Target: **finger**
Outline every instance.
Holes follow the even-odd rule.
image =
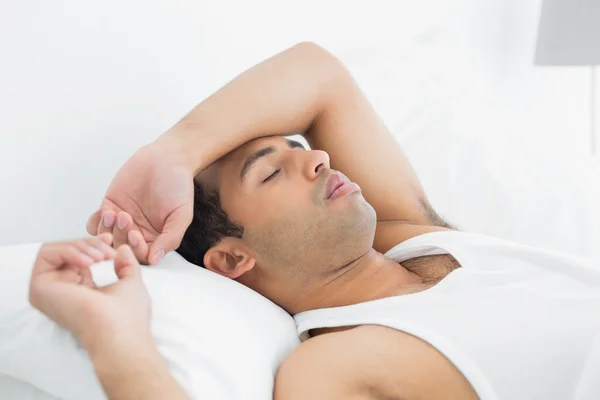
[[[133,230],[128,232],[128,243],[131,247],[135,255],[139,262],[144,264],[148,264],[148,245],[143,236],[141,232]]]
[[[114,259],[116,256],[116,251],[111,245],[113,241],[112,234],[108,233],[104,233],[96,237],[89,237],[84,239],[86,243],[98,250],[103,254],[102,260]]]
[[[129,244],[132,248],[136,257],[140,262],[147,263],[147,258],[148,246],[142,234],[129,213],[122,211],[117,214],[117,221],[113,229],[114,241],[113,246],[116,248],[124,244]]]
[[[159,262],[165,254],[179,247],[181,243],[184,233],[191,223],[193,215],[193,210],[192,203],[181,206],[168,216],[162,231],[161,233],[153,243],[150,248],[149,255],[149,260],[153,265]]]
[[[96,286],[92,275],[91,270],[88,266],[88,268],[80,268],[79,271],[81,278],[80,284],[92,288],[96,288]]]
[[[96,235],[98,232],[98,227],[101,219],[103,208],[104,207],[100,207],[98,210],[91,214],[89,218],[88,219],[86,226],[86,231],[91,235]]]
[[[82,274],[77,269],[71,268],[64,268],[53,272],[53,279],[58,280],[62,282],[66,282],[71,283],[80,284],[82,280]]]
[[[57,271],[53,272],[54,276],[51,277],[51,279],[58,280],[62,282],[75,283],[73,284],[83,285],[87,286],[91,288],[95,288],[96,286],[93,280],[90,268],[80,268],[69,266],[67,266]]]
[[[116,212],[110,209],[105,207],[103,213],[102,211],[102,216],[97,227],[97,235],[107,232],[111,234],[116,220]]]
[[[90,237],[76,240],[70,243],[79,250],[92,258],[94,262],[99,262],[107,259],[114,258],[115,252],[112,248],[97,237]]]
[[[113,239],[112,233],[105,233],[98,235],[98,237],[101,241],[110,246],[112,245]]]
[[[116,222],[113,227],[113,246],[116,248],[124,244],[127,244],[128,240],[127,235],[128,231],[132,228],[133,221],[131,217],[127,212],[122,211],[117,214]]]
[[[87,267],[94,263],[94,259],[80,250],[69,242],[69,243],[50,244],[42,246],[35,264],[33,274],[40,273],[52,270],[56,270],[66,265],[71,265],[82,268]]]
[[[115,260],[115,272],[119,279],[136,278],[141,278],[141,267],[136,258],[130,246],[126,245],[121,245],[117,250],[117,256]]]

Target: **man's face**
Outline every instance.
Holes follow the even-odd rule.
[[[301,144],[279,136],[255,139],[239,147],[219,161],[215,179],[220,193],[221,205],[231,220],[244,226],[243,240],[256,254],[256,268],[260,268],[265,276],[269,276],[280,283],[293,281],[297,283],[307,284],[334,269],[352,261],[368,251],[372,247],[376,223],[375,210],[366,202],[359,189],[333,199],[327,199],[327,181],[336,171],[330,169],[329,156],[323,151],[305,150]]]

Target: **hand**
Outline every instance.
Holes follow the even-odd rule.
[[[193,219],[193,170],[189,167],[180,143],[169,137],[162,137],[158,140],[138,150],[120,169],[111,183],[101,204],[101,208],[90,216],[87,225],[88,234],[95,235],[106,232],[112,232],[114,236],[114,247],[127,243],[130,244],[139,262],[155,264],[167,253],[179,247],[184,234]]]
[[[100,341],[104,343],[124,340],[128,338],[145,338],[150,336],[149,332],[151,307],[149,296],[141,278],[141,268],[129,246],[120,246],[116,252],[111,246],[112,234],[103,234],[97,237],[90,237],[73,241],[49,243],[42,246],[34,265],[30,286],[29,299],[32,305],[66,329],[72,332],[84,347],[88,350]],[[115,284],[99,288],[94,285],[89,268],[93,263],[114,258],[115,272],[119,279]]]

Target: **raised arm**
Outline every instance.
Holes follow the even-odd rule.
[[[433,211],[417,176],[400,146],[368,101],[345,66],[330,53],[313,43],[301,43],[245,71],[199,105],[166,134],[181,137],[190,151],[190,162],[196,172],[234,148],[252,139],[264,136],[302,133],[313,149],[325,150],[329,154],[332,168],[341,171],[360,186],[364,197],[376,209],[378,224],[375,240],[375,248],[383,253],[400,241],[416,234],[451,227]]]
[[[254,66],[242,73],[198,105],[187,115],[159,139],[180,138],[188,154],[190,166],[196,173],[230,151],[251,140],[259,137],[309,132],[315,130],[316,125],[320,125],[319,118],[335,101],[343,84],[348,78],[347,71],[336,58],[316,44],[307,42],[296,45]]]
[[[248,69],[202,102],[152,144],[141,149],[124,165],[108,188],[101,208],[90,217],[87,228],[90,234],[113,232],[116,245],[130,243],[140,260],[155,263],[167,252],[176,249],[192,219],[193,191],[191,177],[240,145],[259,137],[300,133],[304,135],[312,147],[329,152],[332,168],[341,171],[362,187],[363,195],[376,211],[379,221],[374,246],[376,250],[384,252],[399,242],[418,233],[443,229],[447,225],[430,207],[420,182],[400,147],[371,106],[343,64],[326,50],[312,43],[300,43]]]

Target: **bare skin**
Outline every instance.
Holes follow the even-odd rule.
[[[276,380],[274,398],[287,400],[314,399],[430,399],[469,400],[478,398],[460,372],[441,354],[428,344],[413,336],[386,327],[367,325],[339,332],[320,335],[303,343],[281,366]]]
[[[451,229],[433,210],[415,173],[397,141],[382,122],[344,66],[328,52],[311,43],[301,43],[247,70],[200,104],[158,140],[138,158],[120,171],[107,194],[106,208],[93,214],[88,223],[89,233],[113,232],[117,246],[135,237],[134,252],[141,260],[152,260],[159,241],[168,235],[171,247],[190,214],[187,177],[195,175],[197,180],[219,192],[223,209],[231,219],[244,226],[244,237],[224,237],[204,255],[204,263],[209,270],[236,280],[266,296],[292,314],[311,309],[359,303],[375,299],[421,291],[437,283],[459,264],[449,256],[435,256],[405,261],[401,265],[383,255],[395,245],[420,234]],[[276,377],[275,399],[474,399],[478,396],[457,369],[436,349],[409,334],[383,327],[362,326],[331,330],[318,330],[285,361]],[[155,204],[144,212],[142,199],[136,202],[135,216],[128,213],[127,203],[145,190],[135,188],[141,182],[153,182],[147,175],[160,155],[169,149],[169,165],[186,165],[182,172],[160,171],[161,196],[172,192],[182,195]],[[327,179],[339,170],[361,189],[330,201],[324,197]],[[252,154],[267,147],[273,148],[252,166],[242,182],[240,177],[245,161]],[[312,149],[292,147],[282,134],[302,133]],[[114,224],[101,224],[105,217]],[[120,217],[124,224],[113,223]]]
[[[314,150],[291,149],[283,137],[264,137],[251,140],[219,160],[217,170],[200,177],[218,187],[223,207],[230,217],[243,225],[269,234],[246,240],[233,239],[222,241],[204,256],[207,268],[234,279],[256,290],[294,314],[305,310],[351,304],[424,290],[442,279],[452,269],[438,267],[449,264],[448,256],[433,257],[413,273],[410,260],[405,268],[382,254],[405,239],[424,233],[449,229],[427,213],[428,203],[420,182],[394,138],[378,117],[352,79],[347,74],[335,87],[336,94],[304,136]],[[378,398],[476,398],[472,388],[447,359],[431,346],[413,336],[384,327],[349,327],[345,329],[313,331],[315,337],[299,347],[278,373],[275,397],[285,399]],[[314,259],[306,260],[307,251],[293,253],[292,248],[300,243],[300,237],[277,226],[281,221],[290,222],[283,216],[296,213],[302,216],[291,224],[296,232],[303,232],[302,226],[320,226],[320,217],[313,217],[313,209],[321,206],[319,199],[303,202],[297,199],[308,199],[322,183],[328,172],[339,170],[361,187],[361,192],[350,194],[323,206],[330,209],[328,225],[336,227],[336,213],[343,214],[346,222],[354,216],[357,236],[340,245],[328,243],[316,249],[330,249],[327,253],[313,249]],[[257,162],[244,185],[236,179],[245,159],[254,152],[270,145],[277,150]],[[365,353],[364,341],[398,349],[395,353]],[[302,242],[323,241],[325,227],[309,230],[320,235],[315,238],[302,236]],[[270,258],[262,257],[261,249],[283,249],[283,254]],[[290,254],[303,254],[301,259],[286,259],[286,268],[281,268],[279,262]],[[348,228],[340,222],[338,232],[330,235],[348,237]],[[373,373],[364,375],[364,363],[373,365]],[[282,170],[266,184],[258,184],[278,170]],[[346,258],[327,258],[325,254],[343,254]],[[290,238],[291,243],[280,239],[282,235]],[[277,206],[269,199],[278,198]],[[433,385],[431,371],[436,371]],[[368,211],[371,205],[377,216]]]
[[[436,226],[413,226],[399,222],[393,225],[384,221],[377,223],[373,209],[360,191],[332,200],[323,200],[325,179],[335,172],[330,168],[328,152],[290,148],[286,138],[276,136],[256,139],[238,148],[219,161],[218,168],[210,168],[198,177],[212,187],[218,187],[223,208],[231,218],[244,226],[246,231],[242,239],[226,238],[207,252],[204,259],[207,268],[238,281],[266,296],[292,314],[312,309],[346,305],[422,290],[431,286],[431,281],[422,270],[418,274],[400,266],[372,246],[374,232],[382,241],[396,244],[419,233],[448,229]],[[258,161],[242,185],[237,178],[245,159],[256,151],[273,145],[275,152]],[[272,173],[275,164],[283,171],[266,184],[254,185],[254,181],[261,181]],[[297,249],[301,242],[314,250]],[[273,205],[269,199],[277,197],[277,205]],[[387,251],[388,247],[382,245],[381,250]],[[313,255],[309,260],[306,254]]]

